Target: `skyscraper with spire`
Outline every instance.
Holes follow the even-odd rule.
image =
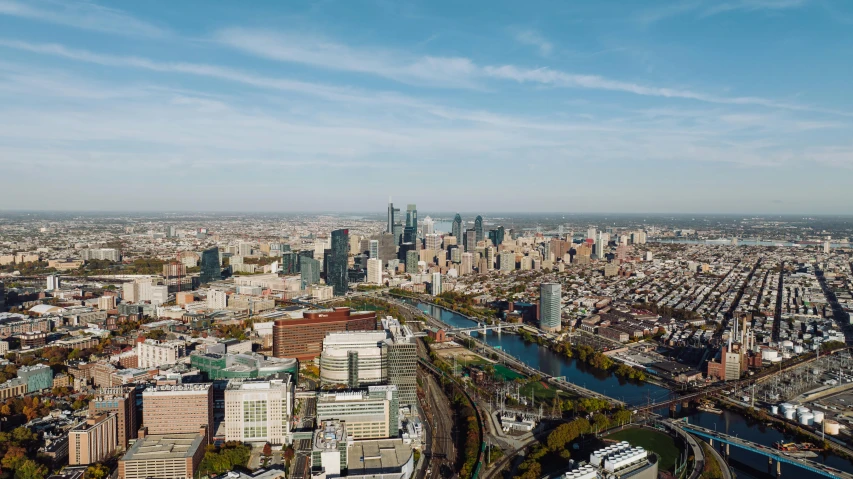
[[[457,244],[462,244],[463,242],[462,233],[463,235],[462,224],[462,220],[461,216],[458,212],[454,218],[452,225],[452,234],[457,240]]]
[[[481,215],[478,215],[475,220],[474,225],[475,234],[476,242],[484,241],[483,219]]]

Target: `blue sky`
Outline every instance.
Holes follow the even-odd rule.
[[[0,172],[0,209],[85,209],[290,211],[299,210],[382,211],[390,194],[400,203],[416,202],[423,211],[488,211],[850,213],[853,172],[853,2],[845,0],[533,1],[406,1],[222,2],[188,1],[101,2],[0,0]]]

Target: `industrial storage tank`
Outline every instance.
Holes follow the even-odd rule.
[[[793,348],[793,341],[787,340],[781,342],[783,348],[787,348],[789,349]]]
[[[824,412],[820,411],[813,411],[813,420],[815,424],[819,424],[823,422],[824,420]]]
[[[778,415],[778,406],[774,405],[773,404],[770,408],[770,410],[771,414],[776,415]]]
[[[831,435],[835,435],[839,434],[840,430],[840,425],[837,421],[830,419],[825,419],[823,422],[823,428],[825,433]]]
[[[810,412],[805,412],[799,415],[799,423],[803,425],[812,425],[813,423],[814,416],[815,415]]]
[[[762,360],[768,361],[772,361],[779,357],[779,355],[778,351],[770,349],[763,349],[761,355],[762,353]]]
[[[805,413],[810,411],[810,409],[804,406],[798,406],[796,409],[798,415],[801,414]]]
[[[786,419],[792,420],[794,419],[796,414],[796,410],[792,409],[789,409],[784,411],[784,415]]]
[[[796,406],[790,403],[783,403],[780,405],[784,412],[785,411],[792,409],[795,409]]]
[[[802,346],[800,345],[796,345],[798,346],[794,346],[794,353],[796,354],[800,354],[804,351]]]

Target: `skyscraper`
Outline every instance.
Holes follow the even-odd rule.
[[[380,258],[379,251],[379,240],[369,240],[368,245],[369,257],[378,259]]]
[[[282,253],[282,272],[286,275],[295,274],[299,271],[298,262],[298,256],[296,252],[291,251],[287,251]]]
[[[213,247],[203,251],[202,254],[200,264],[200,283],[205,284],[222,279],[221,278],[220,256],[218,247]]]
[[[418,267],[419,255],[416,250],[409,250],[406,254],[406,273],[418,273]]]
[[[462,220],[461,215],[457,213],[454,218],[452,225],[452,234],[457,240],[457,244],[460,244],[462,241]]]
[[[483,224],[483,220],[482,216],[478,215],[475,220],[474,225],[474,229],[476,236],[475,241],[477,242],[485,240],[484,233]]]
[[[367,260],[367,282],[373,284],[382,284],[382,261],[378,258],[371,258]]]
[[[400,210],[394,207],[390,197],[389,198],[388,210],[387,217],[387,228],[386,232],[390,233],[394,233],[394,226],[396,223],[396,218],[395,220],[396,213],[400,211]]]
[[[328,269],[326,273],[326,282],[333,287],[334,294],[337,296],[342,296],[346,294],[348,290],[348,276],[347,269],[348,247],[349,243],[348,239],[349,233],[348,229],[340,229],[332,232],[331,237],[331,253],[329,259]]]
[[[431,217],[427,216],[425,218],[423,222],[423,234],[426,235],[435,233],[434,228],[434,222]]]
[[[489,231],[489,238],[492,242],[495,247],[499,246],[503,243],[505,234],[505,230],[503,226],[499,226],[498,228]]]
[[[442,294],[442,289],[441,272],[433,272],[431,276],[431,292],[434,296]]]
[[[473,252],[476,247],[476,231],[473,229],[469,229],[465,231],[464,244],[464,248],[466,252]]]
[[[311,285],[320,283],[320,273],[321,265],[320,261],[306,256],[300,257],[300,272],[301,286],[303,290],[307,290]]]
[[[540,329],[550,332],[559,332],[561,328],[561,285],[558,283],[542,283],[540,286]]]
[[[407,204],[406,219],[403,235],[403,242],[414,242],[417,238],[417,227],[418,223],[417,218],[417,210],[415,204]]]

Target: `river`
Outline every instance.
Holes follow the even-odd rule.
[[[567,380],[591,390],[625,402],[631,405],[641,405],[648,401],[655,402],[669,397],[671,391],[651,384],[630,382],[608,373],[593,369],[578,361],[564,357],[539,344],[525,342],[516,334],[499,334],[490,330],[484,339],[489,345],[496,346],[532,367],[554,376],[565,376]],[[687,416],[689,422],[711,429],[715,429],[771,447],[777,441],[795,442],[793,437],[787,436],[775,429],[767,427],[735,412],[725,411],[720,415],[693,410],[684,410],[680,408],[675,417]],[[410,302],[422,311],[453,327],[472,327],[477,323],[457,313],[429,304],[418,302]],[[736,448],[731,448],[731,458],[766,472],[767,461],[764,457]],[[814,459],[841,470],[853,472],[853,463],[835,455],[827,454]],[[782,476],[800,479],[816,479],[823,477],[792,465],[782,464]],[[766,479],[766,476],[756,476],[736,465],[734,469],[739,479],[745,478]],[[665,417],[670,415],[670,410],[655,411]],[[483,333],[475,333],[479,338]]]

